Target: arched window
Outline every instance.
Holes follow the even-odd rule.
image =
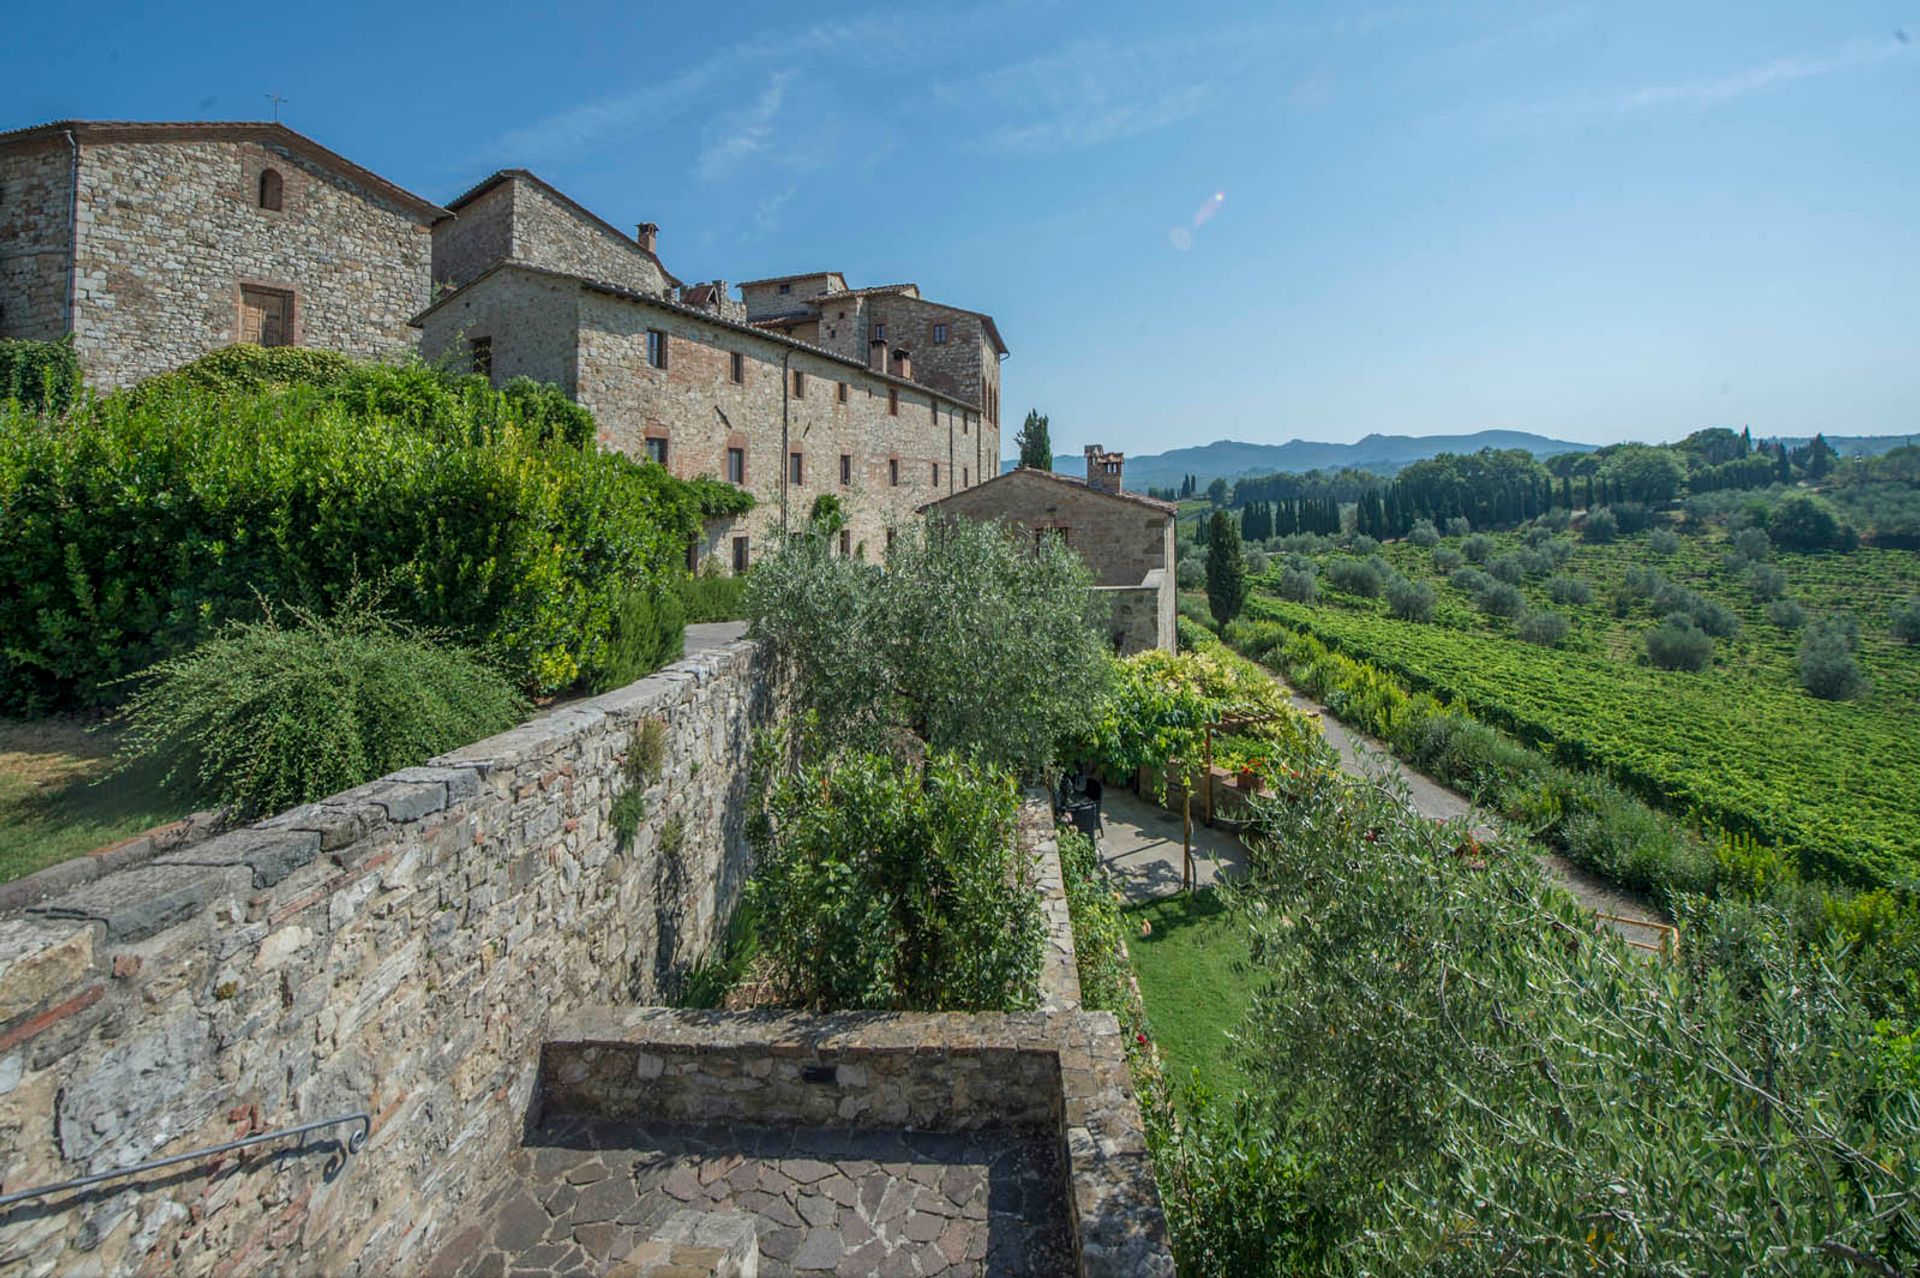
[[[258,207],[268,210],[281,211],[283,207],[283,179],[277,170],[269,168],[261,172],[258,188]]]

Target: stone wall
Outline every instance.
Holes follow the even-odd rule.
[[[436,297],[442,289],[462,287],[498,262],[513,257],[513,215],[515,182],[502,182],[458,207],[452,216],[435,224],[432,234],[432,279]]]
[[[0,152],[0,337],[53,341],[65,331],[72,244],[70,205],[72,154],[63,138]]]
[[[569,1012],[591,1004],[658,1002],[707,950],[747,871],[745,785],[751,733],[770,702],[750,645],[738,644],[694,656],[628,688],[549,712],[523,726],[418,767],[85,885],[0,922],[0,1156],[9,1191],[359,1110],[372,1113],[372,1139],[329,1179],[330,1138],[170,1169],[0,1212],[0,1270],[12,1274],[403,1273],[418,1270],[519,1139],[535,1086],[538,1050]],[[625,845],[608,823],[638,722],[662,719],[668,747],[637,835]]]
[[[999,360],[979,314],[902,294],[882,293],[866,297],[866,331],[875,323],[883,323],[890,348],[906,348],[911,354],[915,379],[983,408],[992,424],[998,423]],[[947,327],[947,340],[943,343],[934,341],[936,323]],[[830,309],[835,299],[823,299],[823,312]]]
[[[1087,562],[1099,586],[1138,586],[1151,571],[1172,566],[1174,538],[1172,513],[1142,499],[1107,494],[1070,479],[1042,472],[1015,470],[973,490],[943,501],[940,510],[978,520],[991,520],[1026,529],[1061,529],[1070,545]]]
[[[1111,610],[1108,628],[1116,653],[1126,655],[1155,648],[1174,652],[1177,641],[1175,622],[1175,593],[1171,587],[1166,570],[1155,569],[1139,585],[1096,587],[1096,594],[1108,601]]]
[[[293,294],[295,342],[367,359],[405,357],[415,348],[409,319],[427,304],[431,236],[420,218],[340,175],[280,148],[253,141],[82,142],[73,330],[81,362],[93,384],[114,388],[178,366],[238,340],[240,289],[245,284]],[[278,211],[258,207],[259,175],[269,166],[283,177],[283,208]]]
[[[456,291],[428,316],[420,333],[420,355],[428,362],[464,360],[470,340],[483,337],[491,339],[494,384],[498,386],[518,375],[560,386],[570,396],[577,396],[577,345],[581,291],[575,280],[537,272],[502,270],[474,286]]]

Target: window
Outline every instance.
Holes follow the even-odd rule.
[[[890,486],[899,486],[900,478],[900,465],[898,459],[889,459],[889,478]]]
[[[668,340],[665,331],[649,329],[647,333],[647,362],[650,366],[664,370],[668,367]]]
[[[849,388],[847,383],[842,382],[837,384],[837,398],[840,403],[847,403],[849,398]]]
[[[750,559],[749,538],[743,535],[732,538],[732,568],[735,573],[742,573],[748,570]]]
[[[469,340],[469,367],[472,372],[491,379],[493,368],[491,337],[477,337]]]
[[[970,473],[968,467],[963,467],[962,484],[962,488],[970,487]]]
[[[789,453],[789,468],[788,477],[790,485],[800,485],[804,483],[804,461],[803,454],[797,450]]]
[[[796,369],[792,374],[792,389],[794,398],[805,398],[806,376],[804,372]]]
[[[689,539],[687,551],[687,568],[690,573],[697,573],[699,566],[699,554],[700,544],[699,537]]]
[[[851,538],[849,529],[842,528],[839,534],[839,550],[842,557],[850,557],[851,551]]]
[[[938,422],[938,406],[936,401],[929,400],[930,415],[930,419],[933,424],[937,426]]]
[[[899,402],[898,389],[894,387],[889,387],[888,392],[888,409],[889,415],[897,416],[899,409]]]
[[[850,486],[852,481],[853,463],[852,454],[842,453],[839,459],[839,481],[842,486]]]
[[[237,341],[271,347],[295,345],[293,295],[287,291],[243,286],[240,292]]]
[[[726,474],[728,481],[737,485],[744,485],[744,466],[745,451],[743,447],[731,447],[727,449],[726,466]]]
[[[939,463],[935,462],[931,466],[931,473],[932,485],[937,488],[940,483],[940,468]]]
[[[745,368],[744,355],[738,351],[730,354],[730,375],[732,382],[743,385]]]
[[[944,323],[934,323],[933,328],[933,340],[935,344],[945,344],[948,339],[948,326]]]
[[[782,295],[786,295],[791,293],[791,283],[783,283],[778,285],[778,293]]]
[[[645,441],[645,446],[648,459],[663,466],[667,465],[669,441],[663,437],[648,437]]]
[[[884,340],[886,335],[884,323],[875,323],[872,327],[872,337],[875,339]]]
[[[284,185],[281,174],[276,170],[269,168],[262,171],[259,179],[257,195],[257,204],[259,208],[271,211],[283,211]]]

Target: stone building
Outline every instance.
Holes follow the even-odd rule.
[[[839,497],[849,518],[838,549],[878,557],[890,534],[932,496],[963,491],[998,469],[999,431],[976,398],[941,386],[917,371],[911,354],[876,344],[872,354],[751,321],[760,285],[742,286],[748,301],[736,303],[724,281],[686,287],[656,256],[658,227],[644,222],[631,239],[525,170],[498,173],[451,203],[452,216],[435,228],[435,301],[416,318],[423,357],[464,359],[499,381],[522,375],[558,384],[597,417],[602,444],[658,461],[680,476],[710,475],[746,487],[757,498],[756,510],[738,519],[713,521],[691,555],[731,570],[749,565],[776,528],[800,526],[821,494]],[[978,317],[969,332],[991,331],[991,318]]]
[[[1093,573],[1096,589],[1112,603],[1111,634],[1116,651],[1126,654],[1156,647],[1172,652],[1176,646],[1175,528],[1178,506],[1123,490],[1124,456],[1092,444],[1086,448],[1087,475],[1084,480],[1024,466],[969,489],[929,503],[922,510],[998,522],[1036,537],[1057,536],[1082,556]]]
[[[0,134],[0,336],[48,340],[71,334],[88,380],[101,388],[121,387],[236,342],[325,347],[363,358],[401,358],[415,347],[408,321],[427,302],[433,225],[446,211],[278,123],[144,123],[64,121]]]

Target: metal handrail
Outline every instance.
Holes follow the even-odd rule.
[[[132,1166],[0,1195],[0,1211],[22,1202],[196,1160],[213,1157],[262,1143],[299,1136],[316,1130],[350,1122],[360,1123],[360,1130],[350,1134],[343,1145],[342,1167],[347,1157],[360,1152],[371,1133],[371,1115],[365,1111],[319,1120],[294,1127],[261,1133],[213,1147],[153,1160]]]

